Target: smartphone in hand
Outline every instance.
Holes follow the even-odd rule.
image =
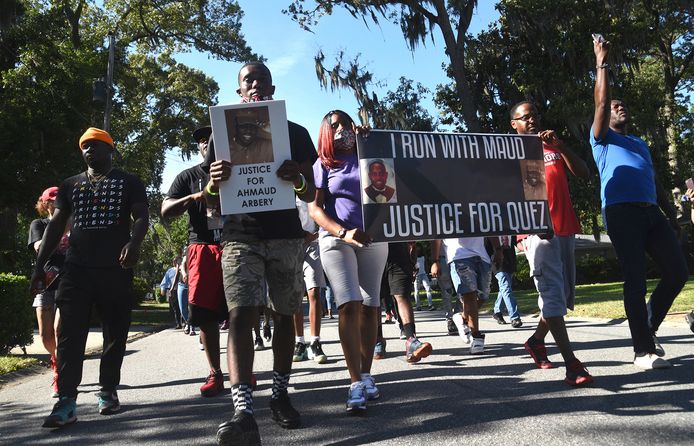
[[[603,36],[601,34],[597,33],[593,33],[592,36],[593,40],[596,42],[601,43],[605,42],[605,40]]]

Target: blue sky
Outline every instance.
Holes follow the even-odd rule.
[[[382,94],[397,87],[401,75],[409,78],[434,91],[437,85],[448,82],[441,65],[446,61],[442,41],[436,29],[434,42],[429,41],[414,52],[409,51],[398,26],[385,21],[376,26],[369,23],[369,27],[337,7],[332,16],[323,17],[312,33],[303,30],[287,16],[281,13],[291,0],[239,0],[244,14],[242,32],[252,49],[266,58],[276,87],[275,99],[285,100],[289,119],[306,127],[315,143],[320,122],[324,114],[333,109],[342,109],[356,118],[357,104],[350,91],[345,90],[332,92],[321,89],[315,74],[314,57],[321,49],[326,57],[325,65],[331,67],[339,50],[345,52],[345,61],[359,54],[361,63],[385,86],[375,92]],[[219,105],[238,103],[236,76],[242,64],[213,59],[204,53],[178,54],[177,60],[204,72],[219,83]],[[167,152],[161,191],[166,192],[177,173],[198,163],[198,159],[183,161],[178,150]],[[469,32],[475,34],[487,27],[489,23],[498,19],[498,13],[494,8],[495,1],[484,0],[479,2]],[[436,117],[437,111],[429,97],[424,106]]]

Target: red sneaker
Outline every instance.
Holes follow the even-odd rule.
[[[589,373],[586,367],[577,359],[575,359],[567,365],[567,369],[566,373],[565,382],[570,385],[575,386],[585,385],[593,383],[593,377]]]
[[[205,383],[200,388],[200,392],[203,397],[212,397],[217,395],[221,393],[224,389],[224,379],[221,370],[219,371],[211,371],[206,379]]]
[[[532,357],[538,368],[543,369],[549,369],[554,368],[553,364],[549,361],[547,355],[545,345],[544,343],[539,341],[535,341],[531,343],[531,337],[525,342],[524,346],[526,350],[530,355]]]

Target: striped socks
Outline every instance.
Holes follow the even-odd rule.
[[[273,371],[273,377],[272,394],[271,399],[277,399],[282,393],[286,394],[291,373],[282,374],[276,371]]]
[[[239,411],[244,411],[250,414],[253,414],[253,409],[252,388],[250,384],[242,384],[235,385],[231,387],[231,391],[234,408]],[[274,387],[273,389],[273,395],[274,393]]]

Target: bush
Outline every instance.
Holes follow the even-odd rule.
[[[3,322],[0,326],[0,355],[6,354],[16,346],[25,347],[33,342],[34,315],[29,294],[29,282],[27,277],[4,273],[0,273],[0,315],[3,315]]]
[[[146,298],[147,293],[151,293],[151,290],[148,284],[146,279],[139,277],[134,277],[133,282],[133,294],[134,304],[136,305],[142,302]]]

